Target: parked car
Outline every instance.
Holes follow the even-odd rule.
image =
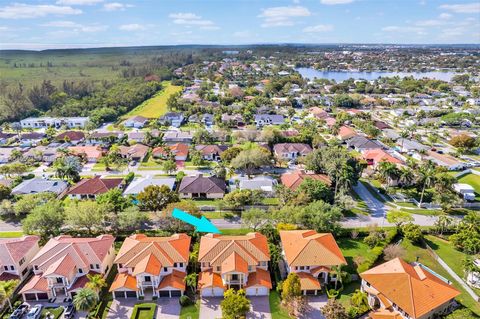
[[[65,307],[64,316],[64,318],[67,319],[73,318],[76,311],[76,310],[73,304],[71,303]]]
[[[38,304],[31,308],[27,315],[27,319],[36,319],[40,318],[42,312],[43,306],[43,305]]]
[[[29,308],[30,307],[26,304],[22,304],[14,310],[12,314],[10,315],[9,319],[20,319],[28,312]]]

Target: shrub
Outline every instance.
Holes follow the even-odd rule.
[[[389,244],[384,250],[385,261],[386,260],[391,260],[397,258],[402,258],[405,254],[406,252],[404,248],[398,244]]]
[[[183,307],[189,306],[189,305],[193,304],[192,300],[187,296],[186,295],[182,295],[179,300],[180,305]]]
[[[402,231],[405,237],[413,243],[416,244],[420,243],[423,238],[423,235],[420,226],[416,225],[412,223],[408,223],[410,224],[407,224],[402,227]]]

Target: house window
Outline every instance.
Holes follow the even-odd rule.
[[[96,269],[100,269],[100,265],[98,264],[96,264]]]
[[[78,271],[78,273],[82,274],[83,273],[83,269],[81,268],[79,268]]]
[[[250,264],[248,267],[248,270],[249,272],[253,270],[253,268]]]
[[[304,266],[300,266],[299,268],[300,270],[304,270]]]
[[[173,265],[175,269],[177,267],[177,263],[175,263]]]
[[[34,270],[38,270],[38,265],[35,265],[33,266]]]
[[[165,267],[163,268],[164,272],[167,272],[169,270],[167,269],[169,268]]]
[[[217,266],[216,269],[216,271],[220,272],[221,270],[221,266]]]
[[[149,276],[145,276],[144,278],[145,282],[151,282],[151,277]]]
[[[19,261],[19,265],[22,266],[23,265],[25,261],[25,257],[24,257]]]
[[[310,266],[305,266],[305,270],[309,270],[310,268]]]
[[[123,264],[118,264],[119,269],[120,268],[123,268]]]
[[[8,268],[8,266],[4,266],[4,270],[6,271],[10,270]]]
[[[178,263],[178,267],[183,267],[183,263]]]
[[[94,265],[92,264],[90,264],[90,269],[94,269]]]
[[[57,277],[56,280],[57,283],[63,283],[63,279],[61,277]]]
[[[12,271],[16,269],[15,268],[12,264],[10,267],[10,271],[11,269]]]

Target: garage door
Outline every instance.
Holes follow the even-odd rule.
[[[316,290],[306,290],[306,295],[315,295]]]
[[[36,300],[36,294],[34,293],[25,293],[24,296],[25,300],[30,300],[28,301],[35,300]]]
[[[116,291],[114,292],[115,298],[125,298],[125,295],[123,291]]]
[[[246,289],[246,294],[249,296],[263,296],[268,295],[268,288],[264,287],[252,287]]]
[[[38,299],[41,300],[48,300],[49,298],[47,293],[37,293]]]
[[[201,295],[205,297],[222,297],[223,295],[223,289],[219,288],[205,288],[201,291]]]
[[[137,295],[135,291],[127,291],[126,294],[128,298],[137,298]]]
[[[169,296],[169,291],[159,291],[159,296],[162,297],[169,297],[170,295]]]
[[[172,290],[171,292],[171,296],[174,297],[180,297],[181,295],[181,291],[179,290]]]

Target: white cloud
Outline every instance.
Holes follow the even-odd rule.
[[[296,23],[291,18],[305,17],[310,16],[311,12],[306,7],[300,6],[284,6],[282,7],[273,7],[265,9],[262,12],[258,17],[265,19],[260,26],[265,27],[291,26]]]
[[[332,31],[335,28],[331,25],[316,25],[314,26],[310,26],[303,29],[302,31],[308,33],[315,33]]]
[[[480,2],[475,2],[477,3],[463,4],[445,4],[440,6],[440,9],[448,10],[457,13],[480,13]]]
[[[15,3],[4,7],[0,7],[0,18],[7,19],[26,19],[33,18],[44,17],[48,15],[75,15],[83,13],[80,9],[75,9],[69,6],[45,5],[34,5],[19,3]]]
[[[43,24],[41,24],[41,26],[46,27],[53,27],[57,28],[70,29],[74,32],[97,32],[104,31],[109,27],[105,25],[94,24],[90,25],[84,25],[76,23],[72,21],[68,21],[60,20],[58,21],[53,21]]]
[[[125,31],[138,31],[145,30],[146,28],[145,26],[138,24],[127,24],[119,26],[119,29]]]
[[[247,38],[252,36],[250,32],[251,31],[238,31],[233,33],[233,36],[239,38]]]
[[[117,2],[113,2],[109,3],[105,3],[102,8],[106,11],[123,11],[127,8],[133,7],[133,5],[129,4],[125,4]]]
[[[354,2],[356,0],[321,0],[320,2],[323,4],[327,5],[331,5],[346,4]]]
[[[442,13],[439,15],[439,19],[446,20],[450,19],[452,16],[451,14],[447,13]]]
[[[104,1],[102,0],[59,0],[55,3],[65,5],[93,5]]]
[[[382,31],[387,32],[423,32],[423,28],[418,27],[406,26],[389,26],[382,28]]]
[[[216,30],[220,29],[213,21],[205,19],[198,15],[193,13],[173,13],[168,16],[173,20],[174,25],[175,24],[189,26],[197,26],[204,30]]]
[[[433,27],[443,25],[445,24],[445,21],[437,20],[431,19],[433,20],[423,20],[415,22],[416,27],[417,26],[426,27]]]

